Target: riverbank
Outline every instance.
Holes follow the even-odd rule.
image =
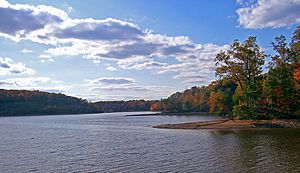
[[[223,120],[218,120],[202,122],[183,123],[177,124],[166,124],[153,126],[154,128],[171,129],[239,129],[260,128],[300,128],[300,121],[298,120],[233,120],[225,119]]]

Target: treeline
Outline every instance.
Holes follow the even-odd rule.
[[[259,46],[255,37],[251,36],[242,43],[236,40],[231,44],[229,50],[220,52],[215,56],[216,70],[216,75],[219,79],[214,81],[208,86],[198,87],[194,87],[181,93],[176,93],[165,99],[152,105],[152,110],[159,110],[167,112],[180,112],[203,111],[214,113],[225,116],[235,117],[241,119],[261,119],[284,118],[300,118],[300,62],[300,29],[299,25],[294,33],[290,44],[287,43],[285,36],[276,37],[272,45],[274,51],[274,55],[266,55]]]
[[[177,92],[173,94],[166,99],[161,100],[161,101],[154,104],[152,106],[151,110],[155,111],[156,110],[160,110],[166,112],[207,112],[209,111],[209,107],[208,98],[210,97],[210,93],[208,87],[204,86],[202,87],[193,87],[190,89],[188,89],[181,93],[182,92]]]
[[[60,93],[51,93],[39,91],[17,90],[8,90],[0,89],[0,116],[13,116],[34,115],[47,115],[70,114],[85,114],[90,113],[113,112],[118,112],[141,111],[150,111],[152,105],[155,101],[136,100],[124,101],[103,101],[92,103],[82,99],[65,95]]]
[[[96,106],[90,103],[85,100],[74,97],[68,96],[61,94],[51,93],[39,91],[17,90],[8,90],[0,89],[0,116],[23,115],[37,115],[60,114],[74,114],[87,113],[91,113],[102,112]]]
[[[161,99],[163,100],[153,103],[151,109],[153,111],[176,112],[217,112],[217,107],[223,107],[223,113],[227,112],[232,110],[233,105],[232,98],[235,92],[237,85],[231,80],[219,80],[213,82],[208,86],[197,87],[195,86],[182,92],[177,92],[173,94],[166,99]],[[221,96],[223,100],[222,106],[216,102]],[[220,94],[221,92],[226,94]],[[226,97],[222,96],[226,95]]]

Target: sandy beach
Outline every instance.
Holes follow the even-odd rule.
[[[177,124],[166,124],[153,126],[154,128],[173,129],[239,129],[260,128],[300,128],[300,121],[298,120],[233,120],[225,119],[223,120],[218,120],[202,122],[183,123]]]

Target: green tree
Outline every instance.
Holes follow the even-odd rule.
[[[266,55],[260,48],[257,42],[256,37],[251,36],[241,44],[237,39],[231,44],[229,50],[219,52],[216,56],[215,60],[217,68],[216,71],[216,75],[222,79],[227,78],[232,80],[236,82],[238,86],[240,93],[239,92],[240,97],[238,105],[236,105],[235,110],[240,109],[246,109],[244,113],[251,114],[254,112],[248,110],[253,109],[258,98],[260,97],[261,91],[259,84],[260,77],[262,73],[262,67],[264,64]],[[243,112],[243,110],[238,110],[239,113]]]

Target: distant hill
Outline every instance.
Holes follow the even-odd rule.
[[[74,97],[69,96],[62,94],[51,93],[39,91],[17,90],[8,90],[0,89],[0,116],[9,116],[13,115],[17,116],[28,115],[36,115],[59,114],[73,114],[88,113],[92,113],[103,112],[99,108],[85,100]]]
[[[51,93],[40,91],[16,90],[10,90],[0,89],[0,116],[13,116],[36,115],[47,115],[70,114],[85,114],[90,113],[113,112],[118,112],[141,111],[151,111],[151,106],[155,101],[136,100],[126,101],[102,101],[94,103],[89,102],[83,99],[69,96],[59,93]]]

